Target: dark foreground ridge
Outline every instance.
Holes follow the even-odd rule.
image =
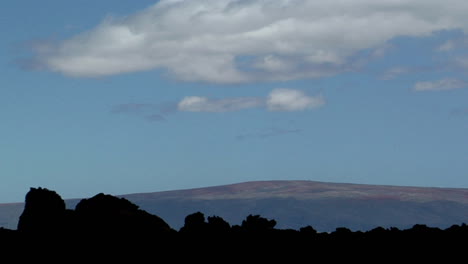
[[[64,200],[55,192],[44,188],[31,188],[27,195],[24,210],[19,220],[17,231],[0,228],[0,248],[4,254],[13,254],[19,261],[34,258],[48,260],[59,259],[65,256],[69,260],[86,259],[90,256],[107,260],[142,259],[165,259],[173,262],[190,260],[229,262],[259,260],[283,260],[325,259],[329,261],[342,259],[371,260],[387,259],[402,260],[402,258],[432,259],[441,257],[445,260],[462,256],[465,252],[468,236],[468,226],[455,224],[447,229],[434,228],[423,225],[416,225],[409,229],[385,228],[379,227],[365,232],[359,231],[353,232],[345,227],[337,228],[334,232],[326,233],[317,232],[312,226],[305,226],[299,229],[277,229],[275,220],[265,218],[259,215],[247,215],[240,225],[231,225],[220,216],[210,216],[206,218],[202,212],[195,212],[185,217],[184,226],[178,230],[173,229],[160,217],[150,214],[124,198],[120,198],[102,193],[88,199],[81,200],[76,206],[75,210],[66,209]]]

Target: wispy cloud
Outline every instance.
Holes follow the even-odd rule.
[[[285,80],[328,76],[353,68],[353,58],[361,51],[374,49],[378,54],[383,51],[387,41],[398,36],[424,36],[439,30],[461,29],[468,30],[466,19],[468,4],[466,0],[426,1],[413,0],[401,1],[386,1],[364,0],[349,1],[265,0],[240,1],[236,0],[197,0],[185,1],[161,0],[152,6],[135,14],[120,18],[107,18],[94,28],[73,37],[37,48],[35,61],[49,70],[76,77],[96,77],[156,69],[163,69],[180,80],[225,83],[248,82],[262,80]],[[253,58],[248,62],[239,63],[243,57]],[[451,49],[449,43],[441,49]]]
[[[413,68],[398,66],[400,67],[393,67],[385,71],[380,77],[380,79],[385,80],[391,80],[396,78],[402,75],[411,73],[415,72],[415,69],[411,69]]]
[[[153,122],[157,122],[166,121],[166,118],[161,114],[152,114],[147,116],[146,115],[146,119],[149,121]]]
[[[439,72],[446,72],[450,67],[451,63],[447,61],[443,61],[432,64],[434,65],[407,66],[398,66],[392,67],[383,72],[379,77],[379,79],[384,80],[391,80],[399,78],[405,75],[411,75],[424,73],[425,74]]]
[[[148,110],[149,109],[154,109],[156,105],[144,103],[128,103],[126,104],[122,104],[116,105],[112,107],[111,112],[115,114],[130,113],[140,113]]]
[[[250,97],[231,98],[223,99],[210,99],[206,97],[194,96],[189,96],[182,99],[178,104],[178,108],[180,111],[197,112],[226,112],[235,111],[257,107],[263,104],[262,100],[258,98]]]
[[[177,111],[173,103],[158,104],[140,103],[127,103],[125,104],[119,104],[112,107],[110,112],[113,114],[133,115],[137,116],[142,117],[148,121],[152,122],[156,122],[167,121],[166,116]]]
[[[464,88],[468,86],[468,82],[461,80],[457,79],[445,78],[447,79],[443,79],[434,81],[424,81],[418,82],[414,85],[413,90],[416,91],[420,92],[429,91],[444,91],[458,89]]]
[[[314,96],[306,95],[303,91],[292,89],[283,89],[274,89],[266,98],[244,97],[217,99],[210,99],[206,97],[196,96],[189,96],[182,99],[178,104],[178,111],[195,112],[225,112],[236,111],[260,107],[265,107],[270,111],[299,111],[321,107],[321,106],[325,105],[325,100],[322,95]]]
[[[385,44],[379,46],[372,51],[371,57],[374,58],[379,58],[384,56],[390,51],[394,49],[394,47],[393,45],[389,43],[385,43]]]
[[[463,70],[468,70],[468,56],[463,56],[456,58],[455,61],[456,66],[457,66]]]
[[[446,40],[434,49],[437,51],[442,52],[450,52],[465,49],[468,47],[468,39],[466,34],[461,34],[449,39]]]
[[[450,51],[455,49],[455,45],[456,45],[454,40],[448,40],[442,44],[439,46],[438,46],[436,50],[441,52],[445,52]]]
[[[301,133],[303,129],[290,129],[274,128],[270,128],[265,130],[252,133],[246,133],[237,135],[236,138],[237,140],[256,139],[264,139],[272,137],[285,135],[290,134],[294,134]]]

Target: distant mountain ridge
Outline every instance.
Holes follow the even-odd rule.
[[[129,194],[121,196],[130,197],[137,197],[141,195],[169,199],[173,198],[182,199],[197,199],[201,200],[222,199],[251,199],[272,198],[319,199],[334,198],[371,199],[391,199],[404,201],[419,202],[438,200],[452,201],[454,202],[468,204],[468,189],[454,188],[419,187],[380,185],[373,185],[342,183],[332,183],[300,180],[294,181],[278,181],[256,181],[217,186],[150,193]]]
[[[178,229],[183,226],[184,218],[189,214],[199,211],[208,216],[215,215],[222,217],[231,224],[239,224],[248,214],[257,214],[276,220],[279,228],[289,228],[296,229],[309,225],[320,231],[332,231],[338,227],[345,227],[355,230],[369,230],[378,226],[387,227],[408,228],[416,224],[425,224],[429,226],[444,228],[457,224],[468,222],[468,189],[447,188],[410,187],[318,182],[314,181],[256,181],[200,188],[149,193],[142,193],[119,195],[136,204],[141,208],[164,219],[171,227]],[[22,204],[0,204],[0,226],[16,229],[15,215],[19,216],[22,211]],[[67,200],[67,207],[73,208],[79,200]]]

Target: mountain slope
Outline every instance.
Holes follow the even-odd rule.
[[[320,231],[332,231],[339,227],[345,227],[355,230],[368,230],[378,226],[387,227],[409,228],[415,224],[425,224],[429,226],[444,228],[457,224],[468,222],[468,189],[408,187],[330,183],[308,181],[259,181],[192,189],[160,192],[120,195],[136,204],[142,209],[159,216],[175,229],[179,229],[183,224],[186,215],[199,211],[208,216],[216,215],[222,217],[231,224],[240,224],[245,217],[250,214],[257,214],[277,221],[277,228],[291,228],[296,229],[309,225]],[[16,222],[11,222],[13,216],[21,214],[21,204],[13,205],[0,205],[0,226],[16,229]],[[72,208],[79,200],[67,200],[67,207]]]
[[[0,227],[11,229],[16,229],[19,218],[19,217],[24,209],[24,204],[22,203],[10,203],[6,204],[0,204]]]
[[[406,187],[329,183],[309,181],[261,181],[194,189],[152,193],[123,195],[128,199],[139,205],[143,209],[158,215],[167,221],[175,228],[182,227],[185,215],[201,210],[206,216],[219,215],[232,224],[239,224],[249,214],[259,214],[265,217],[277,220],[279,228],[291,228],[295,229],[309,225],[320,231],[331,231],[338,227],[347,227],[354,230],[368,230],[378,226],[389,227],[408,228],[415,224],[426,224],[430,226],[445,227],[467,221],[468,217],[468,189]]]

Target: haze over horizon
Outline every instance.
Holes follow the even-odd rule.
[[[59,192],[64,199],[93,196],[97,193],[124,194],[193,188],[261,180],[303,180],[384,185],[468,188],[468,2],[461,0],[433,1],[383,1],[235,0],[70,1],[48,0],[41,1],[5,0],[0,11],[2,39],[0,43],[0,178],[0,203],[21,202],[30,187],[44,187]]]

